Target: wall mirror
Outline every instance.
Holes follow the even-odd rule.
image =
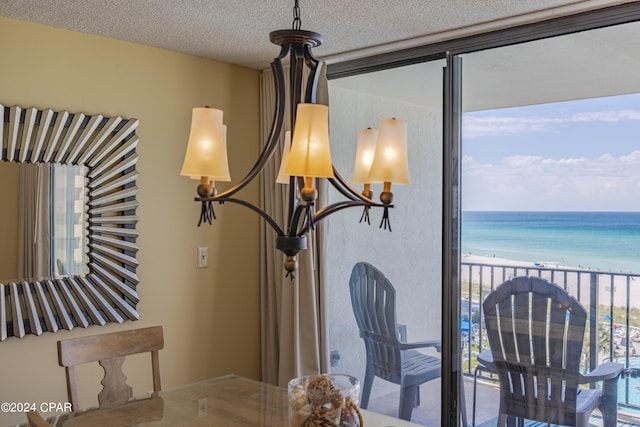
[[[0,232],[3,242],[0,255],[0,340],[47,332],[139,319],[136,307],[139,300],[136,290],[137,282],[137,189],[136,153],[138,120],[53,110],[0,105],[1,124],[0,195],[4,203],[0,216]]]
[[[88,228],[86,170],[85,166],[44,163],[5,162],[0,162],[0,199],[3,203],[3,207],[0,211],[0,234],[2,241],[0,248],[0,283],[17,282],[28,280],[42,280],[67,276],[88,274]]]

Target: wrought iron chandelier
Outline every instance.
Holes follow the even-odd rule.
[[[227,190],[218,194],[214,185],[215,181],[230,181],[226,144],[226,128],[223,124],[223,111],[207,107],[193,109],[190,136],[181,175],[200,179],[195,200],[201,203],[201,213],[198,225],[205,221],[211,224],[215,218],[214,203],[236,203],[251,209],[262,217],[273,229],[277,235],[276,248],[286,254],[285,269],[293,279],[297,265],[296,254],[306,249],[306,235],[321,220],[338,211],[352,207],[364,207],[360,222],[369,222],[369,208],[383,208],[383,216],[379,227],[391,230],[389,219],[389,208],[393,207],[392,183],[408,184],[407,121],[392,119],[382,119],[378,129],[359,130],[353,184],[364,184],[364,192],[358,193],[333,167],[329,148],[328,99],[325,64],[313,56],[311,49],[321,44],[322,36],[318,33],[301,29],[299,1],[294,1],[292,28],[270,32],[270,42],[281,46],[280,54],[271,63],[275,93],[275,109],[271,129],[265,146],[254,165],[242,180]],[[288,182],[288,208],[287,223],[281,226],[264,209],[234,196],[264,170],[282,139],[288,95],[293,130],[286,134],[278,182]],[[322,207],[316,206],[317,192],[314,185],[315,178],[326,178],[345,200]],[[371,183],[383,183],[379,203],[372,200]],[[290,84],[288,90],[285,84],[283,61],[289,57]]]

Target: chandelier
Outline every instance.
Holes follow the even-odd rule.
[[[201,204],[200,226],[203,221],[210,223],[215,219],[214,203],[234,203],[247,207],[261,216],[277,235],[276,248],[286,254],[285,269],[293,279],[297,265],[296,254],[306,249],[306,235],[321,220],[338,211],[352,207],[364,207],[360,222],[369,222],[369,208],[383,208],[383,214],[380,228],[390,229],[389,208],[393,207],[392,183],[408,184],[407,121],[392,118],[380,120],[379,129],[366,129],[358,132],[355,166],[352,183],[365,185],[362,193],[358,193],[334,168],[331,160],[329,142],[328,99],[325,64],[313,56],[311,49],[321,44],[323,38],[319,33],[302,30],[298,0],[294,2],[292,28],[270,32],[270,42],[281,46],[280,54],[271,63],[275,93],[275,109],[271,128],[265,146],[252,168],[242,180],[219,195],[215,188],[215,181],[231,181],[227,159],[226,132],[222,110],[206,107],[193,109],[190,135],[181,175],[200,179],[195,200]],[[287,98],[293,129],[285,132],[282,161],[277,182],[288,184],[288,212],[286,224],[280,225],[262,208],[235,196],[239,192],[263,171],[283,139]],[[314,182],[324,177],[345,199],[323,207],[317,206],[317,192]],[[384,184],[379,203],[372,200],[371,184]],[[289,58],[290,86],[285,85],[283,61]]]

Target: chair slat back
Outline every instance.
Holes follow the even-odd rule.
[[[506,405],[505,412],[513,416],[564,425],[573,425],[575,421],[577,393],[580,375],[579,371],[586,320],[586,310],[563,289],[545,279],[537,277],[516,277],[502,284],[486,298],[483,307],[488,337],[500,381],[501,405]]]
[[[352,305],[361,337],[364,339],[366,352],[374,362],[375,375],[396,383],[400,380],[402,369],[402,359],[397,332],[396,309],[395,310],[396,293],[394,288],[386,277],[376,267],[361,261],[354,266],[349,282]]]
[[[27,414],[28,423],[29,427],[53,427],[52,424],[48,423],[38,412],[34,411],[28,411]]]
[[[79,410],[79,405],[75,374],[75,365],[93,362],[98,362],[105,372],[102,382],[103,388],[97,398],[100,405],[117,402],[127,401],[133,397],[133,390],[126,382],[127,378],[122,369],[125,356],[148,352],[151,354],[153,385],[155,392],[160,391],[161,387],[158,351],[164,347],[163,330],[161,326],[150,327],[76,338],[58,341],[59,364],[66,368],[68,394],[74,410]]]

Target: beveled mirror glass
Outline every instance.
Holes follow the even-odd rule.
[[[2,241],[0,248],[0,283],[51,279],[88,273],[88,229],[86,166],[43,163],[5,162],[0,162],[0,199],[3,203],[3,209],[0,209],[0,234]]]
[[[0,177],[5,168],[19,166],[18,191],[4,199],[21,205],[17,215],[20,224],[14,242],[25,241],[17,246],[6,242],[0,254],[20,266],[0,284],[0,341],[29,334],[39,335],[46,332],[139,319],[136,307],[139,300],[136,290],[137,282],[137,210],[136,164],[139,156],[134,152],[138,142],[135,132],[139,120],[53,110],[0,105],[3,120],[0,124],[1,148]],[[28,266],[34,240],[41,243],[40,255],[45,265],[38,270]],[[39,201],[32,215],[24,205],[27,192],[35,191]],[[37,185],[24,186],[29,179],[21,174],[32,174]],[[23,227],[29,230],[28,237],[20,233]],[[9,276],[17,280],[5,280]]]

